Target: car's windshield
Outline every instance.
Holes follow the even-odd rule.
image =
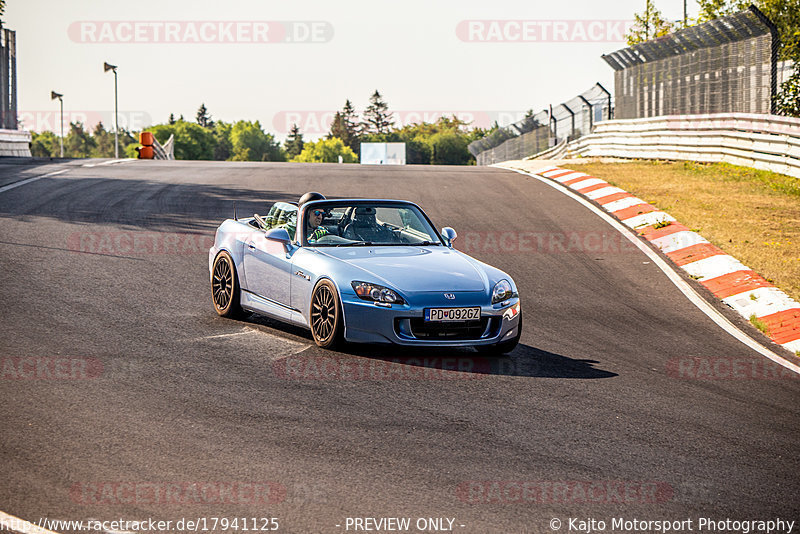
[[[305,244],[309,246],[329,247],[340,246],[393,246],[406,245],[439,246],[443,245],[436,232],[419,209],[411,205],[384,204],[378,203],[336,204],[327,203],[309,208],[304,219],[304,228]]]

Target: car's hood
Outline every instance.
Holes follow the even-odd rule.
[[[488,278],[481,268],[464,255],[447,247],[435,246],[365,246],[363,247],[321,247],[317,249],[320,253],[336,258],[360,269],[373,277],[363,281],[382,283],[401,292],[452,291],[488,291]]]

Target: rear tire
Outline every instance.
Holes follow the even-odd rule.
[[[214,260],[211,283],[212,289],[212,300],[215,309],[219,316],[231,318],[243,315],[243,311],[240,305],[240,290],[235,266],[232,258],[229,253],[225,251],[221,251]]]
[[[312,293],[310,315],[310,323],[312,335],[316,344],[320,347],[327,349],[332,349],[342,344],[343,318],[337,290],[335,285],[329,279],[323,279],[317,285]]]
[[[514,350],[520,341],[522,330],[522,312],[520,311],[518,326],[517,328],[518,332],[513,338],[502,342],[491,345],[484,345],[475,347],[479,352],[484,354],[498,356],[509,353]]]

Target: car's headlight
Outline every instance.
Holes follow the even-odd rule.
[[[362,299],[369,301],[393,304],[405,304],[405,302],[394,290],[376,284],[360,281],[353,281],[351,284],[357,296]]]
[[[509,281],[503,279],[495,284],[492,295],[492,304],[498,303],[508,299],[513,296],[513,290],[511,285]]]

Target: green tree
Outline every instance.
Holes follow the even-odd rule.
[[[32,132],[31,153],[33,157],[58,157],[60,154],[60,144],[58,136],[50,131],[45,131],[40,133]]]
[[[625,37],[629,46],[643,42],[666,35],[673,31],[673,25],[670,21],[666,20],[660,10],[655,7],[653,0],[646,0],[646,4],[644,12],[634,14],[634,24],[629,30]]]
[[[138,158],[138,151],[136,150],[139,146],[139,144],[135,142],[125,146],[125,157],[130,158]]]
[[[223,121],[216,121],[214,129],[214,135],[215,143],[213,153],[213,159],[215,160],[222,161],[231,159],[233,149],[231,139],[231,133],[232,125]]]
[[[170,113],[168,120],[168,124],[171,124],[169,125],[175,124],[176,121],[173,113]]]
[[[197,112],[196,117],[196,121],[201,127],[209,129],[213,129],[214,123],[204,103],[201,103],[201,105]]]
[[[285,153],[272,134],[265,133],[261,128],[259,121],[252,122],[241,120],[233,125],[230,135],[232,147],[232,160],[237,161],[286,161]]]
[[[293,124],[288,136],[284,144],[284,148],[289,159],[293,158],[301,153],[304,145],[303,136],[297,124]]]
[[[476,138],[468,124],[454,116],[450,117],[442,116],[434,123],[418,123],[407,125],[396,132],[400,135],[398,141],[406,142],[407,163],[413,163],[428,164],[432,163],[453,164],[464,164],[474,162],[474,159],[466,148],[468,144]],[[479,134],[477,138],[482,138]],[[453,140],[461,139],[457,142]]]
[[[64,149],[66,157],[83,158],[90,157],[91,153],[94,148],[94,141],[90,134],[84,130],[84,125],[80,122],[70,123],[70,130],[64,141]]]
[[[359,145],[359,126],[357,114],[350,100],[347,99],[341,112],[336,112],[330,131],[327,136],[329,139],[335,137],[341,139],[345,145],[351,148],[354,152],[358,153]]]
[[[96,157],[105,158],[114,157],[115,149],[115,142],[113,133],[106,131],[101,121],[95,127],[92,133],[95,145],[91,153],[91,157]]]
[[[777,26],[781,44],[779,55],[779,60],[790,60],[794,62],[795,72],[800,66],[800,0],[755,0],[755,5]]]
[[[432,155],[432,147],[428,139],[421,135],[404,138],[403,142],[406,144],[406,162],[409,164],[430,164]]]
[[[121,128],[119,134],[119,142],[120,148],[126,155],[126,157],[136,157],[136,152],[133,152],[133,156],[130,156],[129,148],[134,148],[139,146],[138,139],[138,134],[124,128]],[[111,137],[113,142],[113,133],[108,133]]]
[[[780,114],[795,117],[800,117],[800,68],[795,63],[793,73],[786,81],[782,83],[776,98],[776,111]]]
[[[697,21],[700,23],[732,14],[741,11],[746,10],[751,3],[749,0],[698,0],[699,11]]]
[[[364,113],[364,119],[362,123],[362,130],[365,133],[380,134],[387,134],[392,130],[394,123],[392,115],[388,110],[388,104],[383,100],[382,96],[377,89],[370,97],[370,103]]]
[[[471,156],[467,148],[468,142],[465,136],[461,135],[454,131],[450,130],[437,133],[432,136],[429,141],[431,148],[431,163],[439,165],[464,165],[469,163]]]
[[[346,146],[341,139],[335,138],[329,139],[321,139],[315,142],[310,141],[305,143],[303,150],[298,156],[294,157],[291,161],[296,162],[309,162],[338,163],[340,155],[344,163],[358,163],[358,158],[351,148]]]
[[[163,124],[150,127],[148,131],[152,132],[158,141],[163,144],[167,141],[170,135],[174,135],[174,153],[176,159],[185,160],[209,160],[213,158],[215,141],[213,133],[195,123],[190,123],[179,119],[175,124]]]

